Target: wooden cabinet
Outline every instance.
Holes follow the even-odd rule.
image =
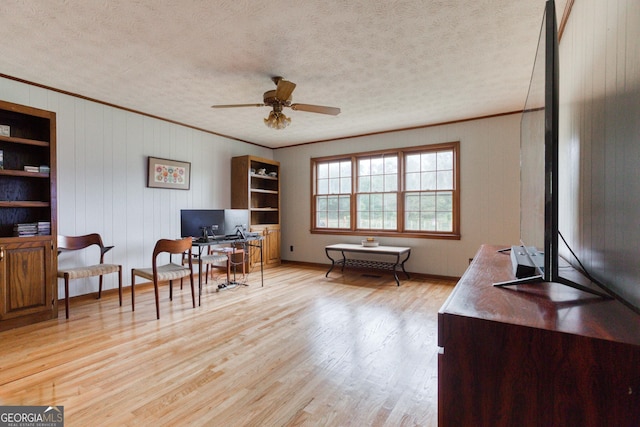
[[[509,254],[496,252],[503,246],[483,246],[438,314],[438,417],[440,426],[623,426],[640,425],[640,316],[618,301],[603,299],[557,283],[545,283],[505,288],[493,287],[493,283],[513,279]]]
[[[261,234],[263,237],[262,246],[263,244],[263,263],[265,267],[281,264],[281,254],[280,256],[281,247],[280,238],[281,234],[279,225],[272,224],[270,225],[266,225],[252,226],[249,231]],[[250,259],[251,265],[259,265],[260,259],[260,254],[258,250],[252,250]]]
[[[55,113],[34,108],[0,101],[0,149],[1,153],[0,172],[0,330],[57,317],[57,288],[55,274],[57,259],[55,248],[56,240],[56,187],[55,176],[56,118]]]
[[[281,256],[280,241],[280,185],[281,179],[279,162],[254,156],[247,156],[232,157],[231,180],[231,207],[237,209],[248,209],[250,213],[250,231],[262,233],[264,237],[263,246],[263,255],[264,267],[279,264]],[[250,258],[252,264],[258,263],[260,255],[253,249]]]

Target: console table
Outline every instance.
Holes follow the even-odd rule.
[[[325,253],[332,263],[325,276],[326,278],[336,265],[341,265],[341,271],[344,271],[345,266],[376,269],[393,271],[394,278],[398,287],[400,283],[397,273],[399,268],[403,271],[407,279],[411,278],[404,268],[405,262],[409,259],[411,251],[410,247],[383,246],[367,247],[356,244],[334,244],[325,247]],[[392,257],[392,261],[381,261],[373,259],[351,258],[347,258],[346,253],[352,253],[365,254],[369,256],[375,255],[385,257]],[[331,257],[330,252],[339,252],[343,259],[335,259]]]
[[[438,314],[438,426],[640,426],[640,315],[616,300],[601,298],[558,283],[545,283],[499,288],[491,284],[514,279],[509,255],[496,251],[506,246],[482,246]]]

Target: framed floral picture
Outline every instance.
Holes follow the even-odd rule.
[[[148,168],[147,187],[154,188],[179,189],[184,190],[189,190],[190,186],[190,170],[191,162],[185,162],[148,156]]]

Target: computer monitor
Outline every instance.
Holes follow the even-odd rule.
[[[224,210],[219,209],[217,210],[181,210],[181,236],[185,237],[200,238],[204,236],[206,226],[206,232],[208,236],[226,234],[225,229],[225,219]]]
[[[224,209],[224,235],[233,235],[237,234],[239,229],[243,232],[247,232],[249,223],[249,211],[245,209]]]

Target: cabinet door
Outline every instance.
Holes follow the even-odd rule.
[[[53,275],[52,264],[52,244],[50,240],[0,244],[0,321],[22,318],[29,324],[29,319],[37,319],[41,320],[57,317],[56,285]]]
[[[265,252],[265,264],[270,265],[275,265],[280,264],[281,258],[280,252],[281,240],[281,233],[280,226],[268,226],[265,230],[265,239],[266,243]]]

